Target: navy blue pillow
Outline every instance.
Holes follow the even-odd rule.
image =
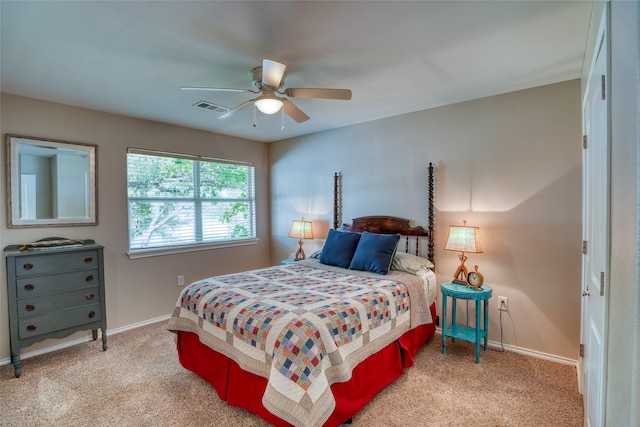
[[[320,263],[344,268],[348,268],[350,264],[359,241],[361,235],[359,233],[345,232],[340,232],[330,229],[319,259]]]
[[[397,246],[401,236],[398,234],[379,234],[364,232],[361,236],[349,267],[350,269],[368,271],[384,275],[388,274]]]

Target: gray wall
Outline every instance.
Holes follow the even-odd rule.
[[[287,236],[291,220],[302,216],[313,221],[316,240],[304,243],[307,254],[321,246],[332,223],[333,173],[339,170],[343,175],[343,223],[359,216],[380,214],[409,218],[419,225],[426,225],[427,163],[436,164],[436,273],[440,282],[450,279],[458,263],[457,254],[443,250],[449,226],[467,220],[469,225],[479,226],[484,254],[469,254],[468,266],[476,264],[494,290],[490,305],[490,340],[501,341],[497,296],[508,296],[510,310],[503,318],[505,344],[574,361],[578,358],[580,314],[581,242],[581,134],[580,81],[566,82],[384,119],[270,144],[272,243],[272,263],[290,256],[297,244]]]
[[[42,228],[30,229],[6,229],[6,209],[0,210],[0,245],[21,244],[45,237],[56,236],[78,239],[92,239],[105,247],[105,265],[107,318],[109,331],[170,314],[181,289],[177,287],[177,275],[184,275],[186,283],[214,275],[261,267],[269,263],[269,213],[267,147],[261,143],[148,121],[3,94],[1,98],[0,129],[3,136],[7,133],[98,145],[98,203],[99,225],[91,227]],[[255,162],[257,187],[257,222],[259,242],[255,245],[160,256],[130,260],[126,254],[128,247],[126,160],[126,147],[145,148]],[[9,359],[8,314],[5,268],[0,275],[0,360]],[[56,340],[35,344],[24,351],[29,352],[65,342]],[[0,163],[5,164],[5,150],[0,150]],[[0,187],[5,188],[5,173],[0,175]],[[87,334],[79,333],[66,340],[81,338]]]

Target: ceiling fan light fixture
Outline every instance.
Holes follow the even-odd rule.
[[[262,113],[270,116],[282,111],[283,126],[284,130],[284,118],[285,114],[299,124],[311,118],[287,98],[310,98],[344,100],[350,100],[352,96],[351,90],[347,89],[315,88],[289,88],[279,91],[284,86],[286,65],[269,59],[263,59],[263,65],[255,67],[251,70],[252,85],[256,90],[246,89],[220,88],[208,87],[180,87],[184,90],[200,90],[230,92],[238,92],[258,94],[257,98],[249,99],[232,108],[220,107],[222,114],[217,117],[221,119],[225,119],[230,117],[253,104],[254,122],[255,127],[256,108]],[[208,108],[209,102],[200,101],[197,105],[201,108]],[[276,94],[284,96],[279,98]]]
[[[261,96],[255,100],[255,106],[263,113],[269,115],[277,113],[281,109],[283,105],[283,101],[275,97]]]

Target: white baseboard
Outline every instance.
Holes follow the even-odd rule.
[[[87,342],[92,341],[92,335],[87,335],[87,336],[66,342],[30,352],[20,353],[20,359],[22,360],[51,352]],[[110,330],[107,330],[107,335],[109,336],[147,325],[162,321],[168,321],[172,315],[170,314],[158,317],[126,326]],[[12,363],[10,358],[0,359],[0,366]]]
[[[578,367],[578,361],[572,359],[528,349],[504,344],[489,340],[488,344],[490,347],[499,349],[503,348],[507,350],[542,359]],[[81,338],[42,349],[30,352],[20,354],[22,360],[32,357],[91,341],[93,340],[90,334],[85,337]],[[162,321],[170,320],[171,314],[166,315],[107,331],[109,336],[147,325]],[[0,366],[11,363],[10,358],[0,359]],[[441,328],[436,328],[436,333],[441,335]]]
[[[573,366],[577,367],[578,361],[564,357],[541,352],[533,350],[510,345],[504,344],[497,342],[489,340],[487,345],[492,348],[499,349],[503,348],[506,350],[534,357],[559,363]],[[436,333],[441,334],[441,328],[436,328]]]
[[[584,385],[583,380],[583,376],[580,374],[584,371],[583,359],[582,358],[578,360],[577,367],[577,368],[578,390],[581,395],[584,395],[583,390]]]

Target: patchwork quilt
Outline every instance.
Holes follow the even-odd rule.
[[[204,344],[234,360],[244,369],[269,379],[262,403],[269,411],[296,426],[321,426],[336,406],[329,385],[350,379],[352,370],[360,362],[395,340],[408,330],[431,321],[427,297],[421,278],[407,273],[394,271],[385,276],[323,265],[316,260],[306,260],[290,264],[200,280],[185,288],[178,300],[168,327],[172,331],[184,331],[196,333]]]

